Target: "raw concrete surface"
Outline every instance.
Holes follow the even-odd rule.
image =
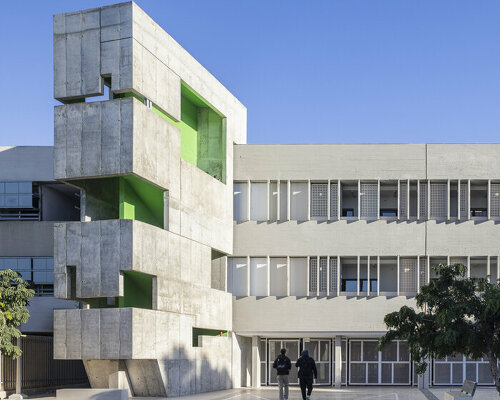
[[[444,392],[451,390],[457,390],[457,388],[431,388],[426,394],[416,388],[402,387],[354,387],[339,389],[329,388],[314,388],[311,398],[313,400],[427,400],[440,400],[444,399]],[[241,388],[243,389],[233,389],[187,396],[178,399],[186,400],[274,400],[279,398],[278,387],[264,387],[259,389]],[[474,400],[485,400],[498,398],[497,391],[493,388],[478,388],[475,393]],[[298,387],[291,387],[290,391],[289,400],[301,400],[301,395]],[[30,398],[42,398],[45,400],[56,400],[56,398],[47,394],[43,395],[30,396]],[[146,398],[134,397],[135,400],[162,400],[159,398]]]

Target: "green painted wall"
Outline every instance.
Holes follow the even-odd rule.
[[[132,175],[119,177],[119,218],[137,220],[144,222],[163,228],[164,224],[164,199],[163,190],[151,184]]]
[[[118,303],[119,307],[132,307],[137,308],[152,309],[153,291],[153,276],[134,271],[123,271],[124,281],[124,296],[119,298],[119,302]]]
[[[199,168],[224,183],[226,182],[226,135],[224,123],[224,116],[196,93],[182,82],[181,87],[181,121],[176,121],[153,103],[152,110],[175,126],[179,128],[181,138],[181,158]],[[144,102],[144,98],[134,93],[126,93],[116,94],[114,98],[136,97],[139,101]]]

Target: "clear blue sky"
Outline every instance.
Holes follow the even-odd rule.
[[[351,143],[388,142],[498,142],[500,138],[500,1],[425,0],[327,0],[323,1],[229,0],[139,0],[138,4],[234,94],[248,108],[248,143]],[[0,18],[0,74],[3,92],[0,101],[0,145],[53,144],[53,101],[52,14],[114,3],[110,1],[84,0],[4,1]]]

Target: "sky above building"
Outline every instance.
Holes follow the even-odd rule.
[[[498,0],[474,2],[459,0],[426,1],[377,0],[327,0],[323,1],[231,0],[138,0],[138,4],[240,100],[248,109],[248,143],[335,143],[500,142],[500,4]],[[53,145],[53,106],[59,103],[53,99],[52,14],[113,4],[117,1],[77,0],[42,1],[11,1],[3,3],[0,18],[1,55],[0,67],[3,95],[0,99],[0,145]]]

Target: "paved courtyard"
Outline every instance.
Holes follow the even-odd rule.
[[[312,393],[311,400],[443,400],[445,392],[451,390],[457,390],[457,388],[431,388],[429,391],[423,392],[415,388],[403,387],[351,387],[338,390],[331,388],[315,388]],[[175,398],[179,400],[279,400],[278,387],[264,387],[259,389],[235,389],[201,394]],[[481,400],[498,399],[499,397],[495,389],[491,388],[479,388],[474,396],[474,400]],[[290,389],[289,400],[301,400],[300,388],[294,387]],[[39,398],[45,400],[56,400],[56,398],[41,394],[30,396],[30,398]],[[132,400],[164,400],[157,398],[136,398]]]
[[[315,388],[312,393],[311,400],[429,400],[444,399],[444,392],[451,390],[458,390],[447,388],[431,389],[425,393],[415,388],[403,387],[351,387],[342,389],[324,388]],[[279,400],[278,387],[266,387],[258,389],[235,389],[184,397],[181,399],[191,400]],[[494,388],[480,388],[476,392],[473,400],[482,400],[500,398]],[[302,400],[299,388],[294,387],[290,389],[289,400]]]

